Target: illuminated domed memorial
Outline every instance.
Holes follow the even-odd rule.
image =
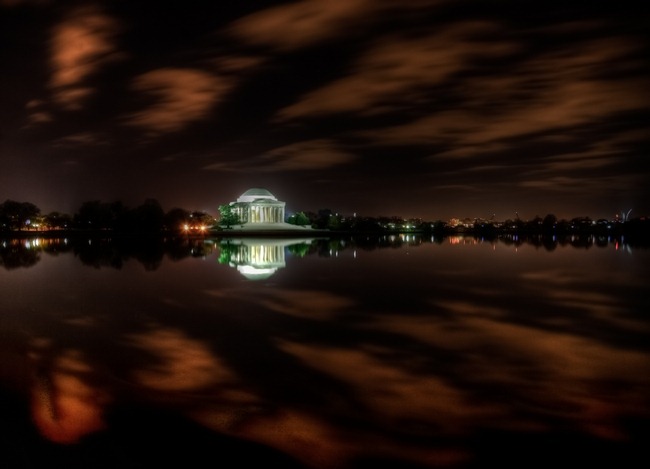
[[[241,225],[252,224],[265,224],[284,223],[285,207],[285,202],[278,201],[276,197],[267,190],[259,188],[253,188],[248,190],[238,197],[236,202],[230,204],[234,212],[239,215]]]

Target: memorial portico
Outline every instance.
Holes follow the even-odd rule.
[[[284,223],[285,207],[285,202],[278,201],[276,197],[267,190],[259,188],[254,188],[248,190],[238,197],[236,202],[231,203],[232,208],[235,213],[239,215],[241,225],[252,224],[263,224]]]

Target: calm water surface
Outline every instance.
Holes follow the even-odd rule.
[[[335,240],[228,239],[121,242],[90,240],[0,239],[0,467],[133,468],[166,466],[209,467],[245,467],[250,464],[278,467],[336,468],[379,467],[547,467],[562,462],[608,464],[612,467],[648,467],[647,442],[650,412],[650,250],[607,240],[570,243],[483,242],[470,238],[420,239],[410,235],[379,239]]]

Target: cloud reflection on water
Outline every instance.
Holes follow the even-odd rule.
[[[43,435],[54,442],[70,443],[110,431],[111,423],[104,417],[131,400],[178,414],[220,435],[227,435],[278,449],[315,468],[378,458],[428,466],[457,467],[477,456],[480,434],[541,437],[573,432],[597,442],[628,442],[636,437],[628,422],[650,420],[650,364],[647,346],[648,327],[637,301],[642,282],[617,270],[603,276],[601,267],[586,268],[562,250],[563,256],[521,249],[513,259],[513,250],[493,251],[490,245],[469,247],[426,245],[413,250],[364,251],[361,256],[320,257],[288,258],[286,268],[267,280],[251,282],[213,256],[161,264],[157,272],[143,272],[125,267],[117,274],[71,268],[66,280],[47,274],[57,264],[49,259],[33,269],[35,286],[45,277],[52,279],[42,302],[37,295],[10,299],[5,305],[16,305],[27,314],[6,315],[7,334],[30,337],[32,417]],[[79,276],[85,287],[73,297],[58,292]],[[583,263],[609,256],[597,251],[576,256]],[[457,249],[472,249],[471,256],[460,255]],[[300,275],[290,276],[294,265]],[[507,437],[497,445],[507,446]]]
[[[134,370],[132,374],[135,382],[142,386],[156,390],[165,391],[185,391],[200,390],[209,386],[218,385],[225,388],[229,387],[235,379],[232,373],[218,357],[214,355],[207,344],[187,336],[183,331],[162,327],[153,327],[147,332],[127,336],[126,340],[152,357],[157,362],[141,369]]]
[[[89,364],[82,357],[80,351],[69,350],[56,357],[46,369],[42,367],[43,363],[36,364],[33,376],[31,407],[33,419],[41,434],[53,442],[67,444],[76,443],[84,436],[105,429],[104,410],[110,399],[108,394],[101,389],[90,384],[86,379],[94,373]],[[38,353],[35,349],[32,353],[32,361],[47,360],[39,355],[48,351],[43,349]]]

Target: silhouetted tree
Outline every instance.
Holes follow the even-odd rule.
[[[161,206],[156,199],[146,199],[143,204],[136,208],[133,213],[134,225],[135,230],[141,232],[154,232],[162,230],[163,226],[163,222],[165,215]]]
[[[34,204],[27,202],[19,202],[8,199],[0,205],[0,229],[9,230],[21,230],[29,226],[34,219],[40,214],[40,209]]]
[[[571,229],[574,231],[585,232],[592,228],[593,224],[590,217],[576,217],[571,219]]]
[[[329,222],[332,212],[330,209],[320,209],[316,215],[315,219],[311,220],[313,226],[320,229],[323,229],[328,227]]]
[[[164,227],[168,230],[178,230],[182,228],[189,220],[190,216],[190,212],[184,209],[180,208],[173,208],[166,213],[163,219],[163,223]]]
[[[342,229],[342,218],[337,214],[330,214],[330,216],[327,224],[327,228],[333,230],[338,230]]]
[[[84,202],[81,206],[78,211],[73,217],[73,222],[76,227],[82,229],[101,230],[105,230],[114,228],[116,219],[110,204],[104,203],[98,200]]]
[[[107,210],[109,214],[110,222],[108,228],[120,231],[126,231],[130,230],[133,223],[133,214],[120,200],[107,204]]]
[[[192,224],[204,226],[208,227],[212,227],[215,223],[215,218],[211,215],[205,212],[199,211],[194,211],[190,213],[189,217]]]
[[[526,223],[526,226],[530,232],[539,232],[541,229],[543,225],[543,220],[540,216],[536,215],[534,218]]]
[[[43,222],[47,228],[52,229],[69,229],[72,225],[72,217],[67,214],[63,214],[56,211],[51,212],[43,217]]]
[[[384,228],[382,227],[376,218],[370,217],[356,217],[351,225],[351,229],[355,231],[364,232],[374,232],[383,231]]]
[[[544,232],[548,233],[554,231],[556,227],[557,221],[557,217],[553,214],[547,214],[544,218],[542,222],[542,227]]]
[[[308,225],[311,223],[310,220],[305,213],[301,211],[296,213],[287,218],[287,223],[295,225],[302,226]]]

